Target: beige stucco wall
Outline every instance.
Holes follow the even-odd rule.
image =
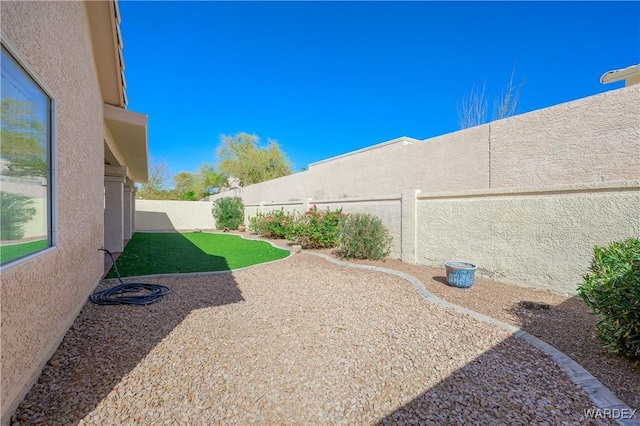
[[[427,265],[441,266],[446,259],[461,258],[475,262],[495,279],[523,285],[574,293],[582,274],[586,273],[593,245],[640,235],[638,189],[615,190],[615,186],[636,185],[640,175],[640,89],[639,85],[615,90],[423,141],[402,138],[310,165],[308,171],[232,191],[220,196],[241,195],[248,206],[247,215],[257,210],[254,204],[307,200],[334,208],[344,205],[346,211],[363,211],[383,217],[394,237],[393,256]],[[420,191],[418,205],[405,197],[404,210],[395,204],[368,204],[360,199],[383,194],[405,195],[416,189]]]
[[[342,213],[367,213],[379,217],[388,230],[392,239],[390,253],[390,258],[400,258],[401,254],[402,232],[401,199],[399,195],[386,196],[347,198],[328,200],[317,200],[309,199],[304,202],[293,202],[250,204],[245,205],[245,223],[249,225],[249,218],[254,217],[259,213],[267,213],[281,210],[286,213],[295,213],[302,214],[315,205],[319,211],[342,209]]]
[[[248,203],[301,200],[311,197],[315,200],[375,196],[382,194],[397,194],[408,188],[420,188],[431,191],[484,189],[489,187],[489,127],[485,125],[421,141],[417,141],[407,138],[407,142],[384,144],[379,148],[364,150],[309,165],[309,170],[269,181],[245,187],[219,196],[240,195]]]
[[[408,188],[421,188],[431,191],[479,189],[488,188],[489,182],[488,166],[489,162],[489,128],[485,125],[409,144],[395,144],[378,149],[369,150],[358,154],[339,157],[310,165],[309,172],[309,179],[322,185],[315,184],[311,195],[314,199],[348,197],[373,196],[379,194],[397,194]]]
[[[199,229],[204,230],[215,229],[215,222],[211,212],[213,203],[205,201],[175,201],[153,200],[136,200],[136,212],[135,216],[136,226],[136,231],[182,231]]]
[[[630,182],[530,188],[507,191],[496,190],[418,196],[417,217],[418,229],[417,260],[419,264],[441,267],[446,260],[462,260],[477,264],[482,274],[496,280],[526,286],[574,294],[589,266],[594,245],[605,245],[613,241],[640,236],[640,181]]]
[[[507,188],[529,186],[537,186],[640,179],[640,86],[631,86],[497,121],[491,124],[491,188]]]
[[[1,340],[1,390],[2,424],[7,424],[12,412],[37,378],[43,366],[54,351],[101,276],[103,265],[103,254],[99,252],[103,239],[103,134],[102,101],[93,59],[91,41],[84,3],[77,2],[16,2],[2,1],[0,5],[2,17],[1,32],[49,88],[57,103],[56,125],[57,183],[57,246],[32,258],[2,269],[1,304],[2,319]]]
[[[241,195],[246,203],[290,201],[311,198],[316,200],[373,196],[380,194],[398,194],[407,189],[418,188],[424,193],[522,187],[640,179],[640,85],[619,89],[501,120],[488,124],[420,141],[407,137],[312,164],[307,171],[234,190],[217,196]]]

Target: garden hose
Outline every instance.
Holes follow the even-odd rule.
[[[113,254],[109,251],[105,249],[98,249],[105,252],[111,257],[114,269],[120,284],[110,288],[91,294],[89,298],[93,303],[101,305],[117,305],[121,304],[146,305],[157,302],[165,295],[169,294],[171,290],[165,286],[156,284],[138,283],[124,283],[119,273]],[[134,295],[129,295],[133,293],[139,293]]]

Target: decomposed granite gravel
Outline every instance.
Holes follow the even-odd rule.
[[[14,417],[14,424],[84,425],[345,424],[506,424],[511,425],[550,424],[613,424],[609,419],[587,420],[584,410],[596,408],[583,390],[569,380],[563,370],[544,353],[501,328],[425,301],[404,279],[377,272],[352,269],[303,253],[278,262],[222,274],[143,280],[171,286],[172,292],[159,303],[147,306],[99,306],[87,303]],[[114,282],[102,282],[100,288],[110,287]]]

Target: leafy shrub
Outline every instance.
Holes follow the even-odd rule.
[[[265,214],[259,213],[254,217],[249,217],[249,231],[260,235],[269,238],[283,239],[288,237],[294,220],[293,214],[286,213],[282,210],[277,211],[273,211]]]
[[[321,211],[320,212],[315,205],[302,215],[296,217],[289,234],[287,238],[306,249],[318,249],[335,247],[337,242],[337,232],[338,226],[343,216],[342,209]]]
[[[0,239],[5,240],[14,240],[21,239],[25,233],[23,225],[31,220],[36,213],[32,198],[21,194],[11,193],[0,191]]]
[[[241,197],[236,196],[234,197],[226,197],[215,200],[213,206],[212,213],[215,219],[217,229],[222,229],[227,228],[231,230],[235,230],[244,222],[244,205]]]
[[[293,227],[294,216],[289,213],[285,213],[282,209],[280,210],[270,212],[262,216],[261,230],[260,234],[266,237],[280,239],[288,238],[290,236],[292,225]]]
[[[622,355],[634,360],[640,360],[640,240],[632,238],[621,242],[614,242],[606,247],[594,247],[594,255],[590,268],[590,273],[584,276],[584,282],[578,289],[579,294],[592,311],[600,316],[597,327],[599,337],[607,348],[614,353]]]
[[[369,259],[376,260],[384,258],[389,254],[391,239],[389,232],[380,219],[370,214],[365,214],[356,213],[347,215],[341,223],[338,229],[338,246],[341,258]]]
[[[251,232],[259,235],[263,235],[266,231],[265,222],[264,217],[265,215],[261,213],[257,213],[256,216],[252,216],[248,218],[249,223],[247,229]]]

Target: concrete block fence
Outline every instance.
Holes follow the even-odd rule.
[[[503,189],[429,193],[416,189],[410,189],[394,195],[332,199],[312,199],[245,203],[245,224],[256,214],[280,210],[303,213],[315,204],[319,210],[342,208],[345,213],[367,213],[380,217],[392,236],[390,257],[409,263],[441,268],[446,260],[463,260],[478,264],[480,275],[499,281],[525,286],[574,294],[589,266],[594,245],[605,245],[613,241],[640,236],[640,180]],[[139,200],[136,205],[136,231],[179,231],[216,229],[211,213],[212,202],[166,201]]]
[[[278,210],[303,212],[315,204],[320,210],[342,208],[345,213],[368,213],[380,217],[393,238],[390,257],[410,263],[442,268],[445,260],[463,260],[478,264],[480,275],[491,279],[523,286],[574,294],[589,266],[594,245],[605,245],[612,241],[640,236],[640,181],[616,182],[502,190],[488,190],[423,194],[417,189],[406,190],[397,195],[323,200],[308,199],[301,201],[252,203],[245,206],[245,222],[257,214]]]

